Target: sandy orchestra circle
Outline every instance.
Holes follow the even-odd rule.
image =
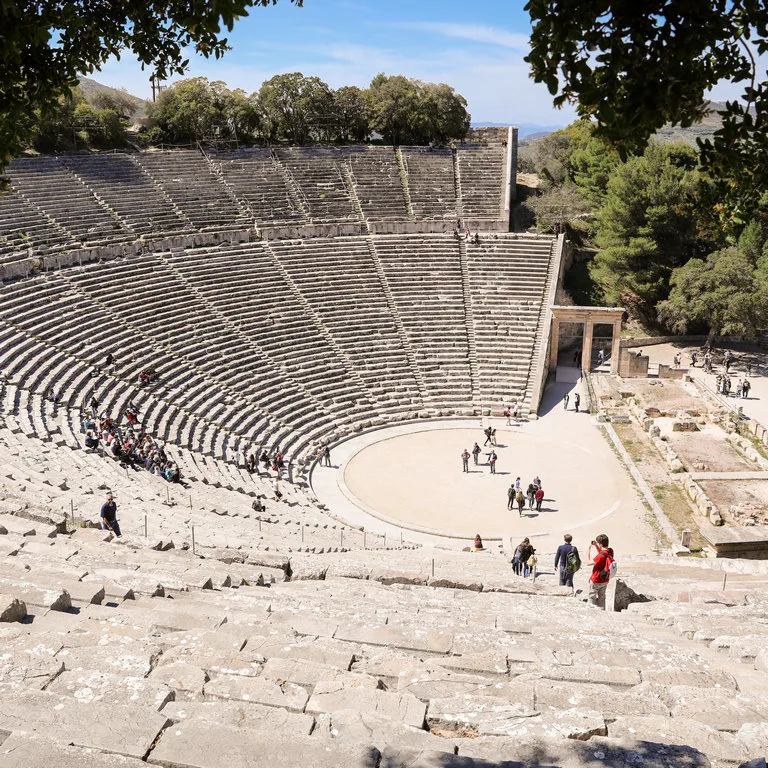
[[[464,428],[434,430],[430,429],[384,438],[369,444],[350,458],[342,474],[347,496],[353,501],[403,526],[436,531],[456,537],[470,537],[479,532],[485,536],[525,535],[576,528],[619,510],[624,493],[613,473],[601,471],[599,458],[589,449],[562,437],[517,432],[499,426],[497,430],[497,474],[491,474],[487,458],[492,446],[484,446],[483,430]],[[541,479],[545,494],[541,511],[531,510],[526,502],[522,515],[507,508],[509,486],[519,477],[524,491],[537,474]],[[461,453],[465,448],[471,452],[476,440],[482,448],[478,466],[470,459],[468,473],[462,471]]]

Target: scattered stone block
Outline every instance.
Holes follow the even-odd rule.
[[[11,595],[0,593],[0,622],[21,622],[27,615],[27,608],[25,603],[16,597]]]

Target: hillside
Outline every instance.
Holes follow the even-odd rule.
[[[145,116],[147,101],[131,94],[127,91],[123,89],[116,89],[102,84],[95,80],[83,76],[79,81],[80,87],[87,101],[91,103],[97,93],[106,91],[112,95],[117,96],[128,101],[134,105],[134,110],[130,118],[135,121]]]

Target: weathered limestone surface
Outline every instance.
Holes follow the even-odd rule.
[[[80,702],[101,701],[107,704],[134,705],[159,710],[168,702],[174,699],[174,690],[166,684],[156,681],[151,678],[133,677],[93,669],[74,672],[64,671],[47,686],[46,690],[57,694],[69,696]]]
[[[27,609],[26,604],[15,596],[6,594],[0,594],[0,622],[21,622],[27,615]]]
[[[311,715],[290,712],[284,709],[245,702],[206,702],[172,701],[163,706],[162,713],[175,723],[194,720],[202,728],[213,726],[225,726],[260,733],[264,736],[273,736],[277,734],[294,734],[300,736],[309,736],[313,729],[314,719]]]
[[[70,698],[43,691],[16,691],[5,692],[0,698],[0,729],[15,731],[32,731],[42,736],[67,743],[140,758],[144,756],[158,734],[168,722],[165,717],[153,710],[136,706],[109,705],[99,702],[76,704]]]
[[[376,714],[391,720],[398,720],[413,727],[421,728],[425,721],[426,705],[411,694],[387,692],[368,688],[347,688],[338,682],[318,683],[306,707],[307,713],[325,713],[347,709]]]
[[[282,684],[262,678],[253,678],[242,676],[233,676],[223,675],[214,678],[204,685],[204,694],[206,699],[225,699],[259,703],[266,706],[281,707],[296,712],[303,712],[309,698],[307,691],[301,687],[288,682]]]
[[[0,746],[0,765],[4,768],[34,768],[53,765],[57,768],[140,768],[147,765],[141,760],[116,754],[110,754],[92,749],[67,745],[66,741],[57,742],[44,735],[18,731],[10,735]]]
[[[379,752],[373,747],[365,745],[329,745],[325,740],[294,736],[289,737],[281,736],[265,739],[261,733],[221,725],[213,729],[200,728],[199,723],[188,721],[169,727],[149,757],[148,763],[173,768],[266,768],[297,766],[312,766],[316,768],[374,768],[378,764]]]

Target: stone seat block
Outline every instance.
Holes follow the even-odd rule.
[[[3,592],[0,592],[0,622],[21,622],[27,615],[27,607],[24,601],[18,598],[16,595]]]
[[[347,671],[351,668],[355,653],[355,646],[339,641],[326,638],[319,638],[311,636],[299,637],[293,636],[280,632],[275,632],[265,635],[254,635],[250,636],[244,650],[252,654],[257,654],[263,659],[271,659],[298,660],[320,665],[341,671]]]
[[[405,724],[417,728],[423,728],[426,714],[426,705],[410,693],[394,693],[365,687],[345,687],[342,681],[318,683],[306,706],[306,712],[310,714],[325,713],[348,709],[375,714],[388,719],[400,721]]]
[[[170,721],[164,716],[149,708],[134,706],[110,705],[99,702],[82,703],[77,700],[44,691],[29,691],[10,691],[0,697],[0,729],[8,731],[28,731],[60,742],[141,759],[148,751],[159,733]]]
[[[159,710],[168,702],[174,700],[174,689],[168,685],[150,678],[135,676],[128,676],[123,672],[115,672],[97,668],[64,671],[45,689],[53,693],[68,696],[80,701],[93,701],[130,706],[139,706]],[[102,664],[98,653],[94,651],[92,658],[95,667]]]
[[[280,684],[276,682],[262,678],[251,678],[238,675],[221,675],[212,678],[204,687],[204,696],[206,700],[221,699],[257,703],[266,706],[283,708],[295,712],[303,712],[309,697],[306,689],[297,685],[287,682]]]
[[[744,744],[733,734],[717,731],[698,721],[684,718],[651,716],[620,716],[608,725],[608,734],[610,738],[630,739],[675,745],[691,746],[701,751],[717,765],[738,765],[753,756],[748,753]]]
[[[117,754],[110,754],[90,748],[77,747],[67,743],[66,735],[58,742],[45,734],[38,734],[19,730],[12,733],[0,746],[0,764],[5,768],[30,768],[38,766],[56,766],[56,768],[140,768],[147,765],[140,759],[127,757]]]
[[[267,739],[259,731],[251,733],[245,729],[222,725],[212,729],[200,728],[198,722],[192,720],[183,722],[168,730],[149,756],[148,763],[169,768],[263,768],[295,768],[303,765],[315,768],[370,768],[379,764],[379,751],[365,743],[357,745],[335,745],[331,748],[326,741],[309,737],[275,735]]]
[[[381,626],[366,624],[340,624],[333,638],[363,645],[388,646],[414,651],[422,651],[435,654],[448,654],[451,650],[453,643],[453,634],[445,630],[427,631],[418,627],[404,627],[389,624]]]
[[[56,587],[47,588],[43,586],[39,588],[21,580],[14,583],[5,579],[0,582],[0,588],[7,594],[11,595],[30,609],[61,611],[68,611],[73,607],[69,593],[64,589]]]
[[[189,721],[198,723],[199,727],[207,728],[212,725],[230,727],[250,733],[259,733],[265,736],[272,736],[276,733],[290,733],[299,736],[309,736],[312,731],[315,720],[311,715],[291,712],[284,709],[264,706],[259,704],[234,701],[228,702],[218,700],[212,702],[170,701],[162,708],[162,712],[175,724]]]
[[[267,679],[288,681],[304,687],[311,687],[320,682],[336,682],[341,683],[346,687],[379,688],[380,680],[372,676],[364,674],[339,670],[328,666],[298,659],[269,658],[264,665],[262,676]]]

